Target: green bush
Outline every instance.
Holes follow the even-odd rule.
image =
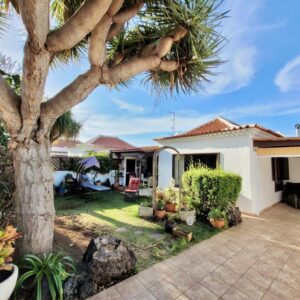
[[[113,162],[109,155],[110,154],[105,152],[99,153],[95,153],[97,152],[90,151],[89,153],[88,151],[87,157],[96,157],[99,162],[100,166],[99,174],[106,174],[113,170],[114,166]]]
[[[231,207],[235,205],[241,189],[242,179],[239,175],[218,169],[213,170],[208,168],[191,166],[183,175],[182,181],[185,198],[190,199],[191,204],[194,206],[198,215],[208,216],[209,211],[213,209],[218,209],[225,212]]]

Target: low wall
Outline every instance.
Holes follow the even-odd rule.
[[[64,179],[67,174],[72,174],[73,177],[76,178],[76,172],[68,171],[53,171],[54,184],[55,186],[59,186]],[[106,174],[98,174],[95,179],[96,181],[101,180],[99,181],[104,182],[108,179],[109,179],[111,184],[115,183],[114,182],[114,175],[113,177],[114,172],[112,170],[110,173]],[[94,173],[87,173],[88,176],[92,179],[94,179]]]

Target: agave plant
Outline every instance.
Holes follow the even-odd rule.
[[[52,300],[63,299],[63,282],[70,276],[75,269],[73,260],[70,256],[65,256],[60,252],[56,254],[51,253],[49,254],[44,254],[40,256],[31,254],[28,254],[23,257],[20,269],[25,271],[19,279],[17,283],[16,291],[21,288],[34,290],[35,298],[37,300],[42,300],[42,285],[44,281],[47,283],[51,296]]]
[[[3,270],[8,270],[8,271],[12,270],[12,266],[8,263],[12,263],[12,257],[11,257],[15,250],[14,245],[15,240],[21,237],[21,234],[17,232],[16,228],[12,227],[14,226],[9,225],[3,230],[0,229],[0,271]]]

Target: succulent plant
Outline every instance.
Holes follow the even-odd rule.
[[[12,269],[12,266],[8,264],[12,261],[12,257],[11,257],[14,252],[15,248],[14,247],[15,240],[21,237],[21,234],[17,232],[16,228],[10,225],[9,224],[4,230],[0,229],[0,271],[3,270],[8,270],[8,271]]]

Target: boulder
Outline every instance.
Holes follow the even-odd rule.
[[[239,207],[234,207],[236,208],[230,208],[228,211],[228,225],[231,226],[235,226],[242,222],[241,211],[240,213]]]
[[[93,282],[86,271],[81,270],[78,274],[69,278],[68,279],[64,284],[64,300],[81,300],[86,299],[91,296],[97,293],[98,292],[98,288],[97,287]]]
[[[76,275],[69,278],[64,284],[64,300],[82,300],[88,298],[107,287],[128,277],[134,272],[136,263],[136,257],[133,251],[122,240],[109,236],[99,237],[92,240],[83,256],[82,262],[79,267]]]

